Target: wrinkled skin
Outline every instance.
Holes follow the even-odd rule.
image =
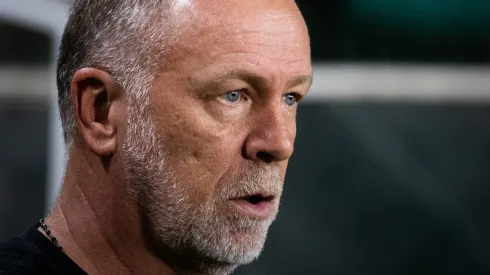
[[[141,202],[151,235],[151,241],[158,249],[186,254],[188,259],[193,257],[192,252],[198,251],[195,261],[204,260],[230,267],[248,263],[257,257],[262,249],[269,226],[276,216],[289,157],[293,151],[296,129],[297,100],[305,96],[311,82],[311,71],[309,42],[306,28],[299,12],[292,1],[252,1],[209,3],[202,1],[194,8],[198,11],[192,24],[184,30],[170,54],[170,60],[161,68],[152,90],[149,111],[154,132],[154,144],[131,148],[136,140],[149,140],[140,129],[129,131],[126,151],[142,152],[146,148],[160,148],[145,152],[146,161],[138,167],[137,156],[129,156],[127,166],[137,167],[138,173],[133,176],[135,183],[145,179],[140,191]],[[230,200],[254,194],[265,194],[273,197],[268,215],[259,217],[247,215],[236,208]],[[133,121],[129,122],[138,125],[138,121]]]
[[[82,68],[74,74],[71,85],[77,133],[69,150],[63,185],[58,201],[46,221],[68,256],[89,274],[229,274],[238,266],[248,263],[258,257],[263,248],[268,229],[277,213],[288,161],[293,152],[296,129],[297,102],[305,96],[311,84],[311,65],[308,33],[302,17],[294,2],[289,0],[257,0],[243,1],[179,0],[179,22],[175,42],[168,48],[146,102],[133,101],[109,73],[99,68]]]

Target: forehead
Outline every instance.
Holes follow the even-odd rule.
[[[302,17],[294,2],[289,0],[277,1],[253,1],[196,1],[194,8],[193,17],[179,35],[179,39],[175,45],[173,57],[180,61],[184,59],[190,62],[195,61],[194,67],[200,67],[221,61],[231,66],[234,62],[257,66],[289,67],[288,71],[298,70],[302,74],[311,69],[310,58],[310,49],[308,33]]]

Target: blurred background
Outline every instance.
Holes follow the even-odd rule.
[[[312,42],[315,81],[308,100],[300,106],[295,154],[290,163],[280,215],[272,228],[262,257],[255,263],[239,269],[235,274],[363,274],[490,274],[490,115],[490,0],[330,0],[326,1],[297,1],[309,25]],[[54,0],[0,0],[0,168],[0,241],[22,232],[45,214],[54,200],[63,169],[63,145],[56,103],[55,68],[56,49],[66,20],[70,1]]]

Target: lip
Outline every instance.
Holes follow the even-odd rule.
[[[264,199],[254,203],[251,202],[244,197],[244,198],[233,199],[229,201],[232,206],[242,214],[254,218],[265,219],[269,217],[273,214],[273,199]]]

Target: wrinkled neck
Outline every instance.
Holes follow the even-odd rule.
[[[79,148],[71,148],[62,187],[58,200],[46,222],[61,245],[65,253],[89,274],[175,274],[164,262],[152,255],[146,246],[140,222],[136,200],[130,195],[123,179],[124,173],[122,166],[118,167],[118,161],[113,158],[108,166],[91,153]]]

